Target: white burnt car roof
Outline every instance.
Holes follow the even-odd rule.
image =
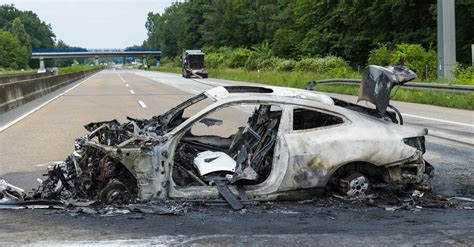
[[[313,91],[283,87],[267,86],[264,87],[260,86],[218,86],[220,87],[215,87],[204,92],[204,94],[215,101],[227,98],[227,97],[239,95],[245,96],[250,94],[255,95],[262,95],[280,97],[285,97],[316,101],[322,103],[329,105],[334,105],[333,99],[327,95]]]

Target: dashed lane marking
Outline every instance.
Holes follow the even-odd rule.
[[[146,104],[142,101],[138,101],[139,105],[143,108],[147,108]]]

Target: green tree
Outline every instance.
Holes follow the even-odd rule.
[[[30,11],[21,11],[16,9],[14,5],[0,5],[0,29],[7,30],[12,30],[15,21],[18,17],[21,23],[29,36],[31,41],[31,45],[32,49],[45,49],[54,48],[55,42],[55,36],[52,30],[50,25],[40,20],[38,16],[34,12]],[[18,20],[17,23],[15,28],[18,28]]]
[[[166,9],[163,14],[149,13],[146,24],[148,39],[142,44],[146,47],[161,48],[164,56],[173,57],[181,53],[182,49],[213,47],[250,48],[255,45],[268,41],[276,56],[291,58],[334,55],[348,59],[352,65],[366,65],[370,51],[382,44],[393,46],[404,43],[419,44],[425,49],[436,46],[436,1],[398,0],[232,0],[189,0],[182,3],[176,3]],[[474,43],[474,30],[471,25],[474,21],[474,1],[460,0],[456,2],[456,30],[458,60],[464,63],[470,62],[470,44]]]
[[[16,36],[22,45],[28,48],[30,48],[31,44],[31,39],[19,17],[18,17],[13,20],[11,28],[11,33]]]
[[[29,56],[29,52],[27,48],[21,45],[20,41],[14,35],[9,32],[5,31],[0,31],[0,67],[5,68],[17,69],[26,68],[28,63]]]

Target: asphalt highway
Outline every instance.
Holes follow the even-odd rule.
[[[138,118],[148,118],[160,114],[188,98],[210,88],[221,85],[239,85],[248,83],[214,79],[185,79],[177,74],[132,70],[105,70],[0,116],[0,177],[11,183],[25,188],[37,186],[36,177],[46,170],[45,164],[51,161],[62,160],[73,151],[73,139],[87,133],[83,127],[86,123],[116,119],[123,122],[127,116]],[[425,158],[434,165],[436,173],[433,183],[435,191],[453,196],[474,197],[474,112],[470,111],[400,102],[392,102],[404,115],[406,124],[428,127],[429,131]],[[190,230],[197,224],[204,224],[205,219],[196,220],[192,217],[205,217],[193,214],[189,219],[183,218],[170,224],[182,224],[187,230],[180,231],[180,225],[173,225],[174,232],[162,229],[158,225],[154,236],[150,229],[137,233],[138,238],[128,244],[141,244],[160,234],[173,237],[155,238],[154,243],[231,243],[232,239],[239,241],[251,241],[251,237],[244,239],[237,237],[255,235],[256,243],[274,243],[275,239],[282,238],[288,233],[292,235],[286,238],[288,243],[298,239],[307,244],[317,239],[323,244],[330,243],[333,236],[340,236],[348,244],[361,230],[354,232],[330,223],[329,231],[317,232],[325,226],[321,222],[298,226],[302,235],[297,235],[291,224],[300,224],[296,221],[285,226],[278,218],[289,220],[286,213],[277,213],[259,217],[264,221],[269,220],[276,223],[275,228],[270,227],[261,232],[250,232],[243,226],[256,220],[237,215],[229,216],[227,223],[219,220],[222,215],[227,215],[227,211],[221,215],[210,214],[206,216],[213,220],[212,224],[217,221],[220,228],[213,227],[206,232],[204,228],[193,234]],[[13,241],[17,233],[20,237],[18,241],[35,240],[80,240],[79,234],[90,234],[90,240],[119,239],[134,239],[130,234],[121,235],[124,229],[137,225],[136,229],[140,228],[140,221],[133,221],[123,228],[111,227],[107,229],[108,234],[105,238],[98,226],[105,223],[100,219],[82,218],[78,219],[63,215],[57,218],[40,212],[29,211],[25,213],[2,211],[0,215],[0,241]],[[427,232],[421,226],[414,231],[424,236],[418,239],[408,238],[404,240],[399,235],[393,244],[414,243],[462,244],[473,237],[472,211],[453,211],[445,212],[428,211],[418,217],[415,221],[422,225],[423,217],[441,223]],[[406,217],[406,221],[394,221],[392,216],[385,217],[383,212],[376,212],[382,220],[374,218],[374,222],[352,216],[350,211],[337,211],[342,217],[336,220],[344,225],[344,217],[353,220],[362,220],[353,227],[360,227],[363,221],[370,225],[355,244],[362,243],[362,239],[371,240],[373,244],[384,242],[411,221],[410,212],[396,217]],[[39,234],[42,228],[49,228],[45,221],[55,222],[70,230],[65,236],[55,231],[58,226],[49,229],[50,237]],[[381,231],[372,240],[368,232],[375,231],[383,225],[400,224],[400,227]],[[330,94],[353,103],[357,98],[350,96]],[[223,242],[203,241],[199,236],[214,236],[207,239],[216,239]],[[224,230],[235,219],[242,225]],[[447,242],[441,236],[455,236],[453,242]],[[412,225],[399,234],[409,236]],[[457,218],[455,230],[448,226]],[[126,242],[103,242],[107,244],[127,244]],[[439,231],[441,235],[432,237],[433,231]],[[82,223],[90,228],[81,229]],[[156,222],[162,220],[154,216]],[[23,231],[34,232],[29,235]],[[11,223],[16,219],[19,223]],[[228,232],[233,228],[236,232]]]

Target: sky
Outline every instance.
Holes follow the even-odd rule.
[[[24,10],[30,10],[36,13],[42,21],[50,24],[57,40],[63,40],[67,45],[87,48],[125,48],[134,45],[141,45],[146,38],[146,32],[145,24],[148,12],[163,13],[164,9],[177,0],[0,0],[0,4],[14,4],[17,9]]]

